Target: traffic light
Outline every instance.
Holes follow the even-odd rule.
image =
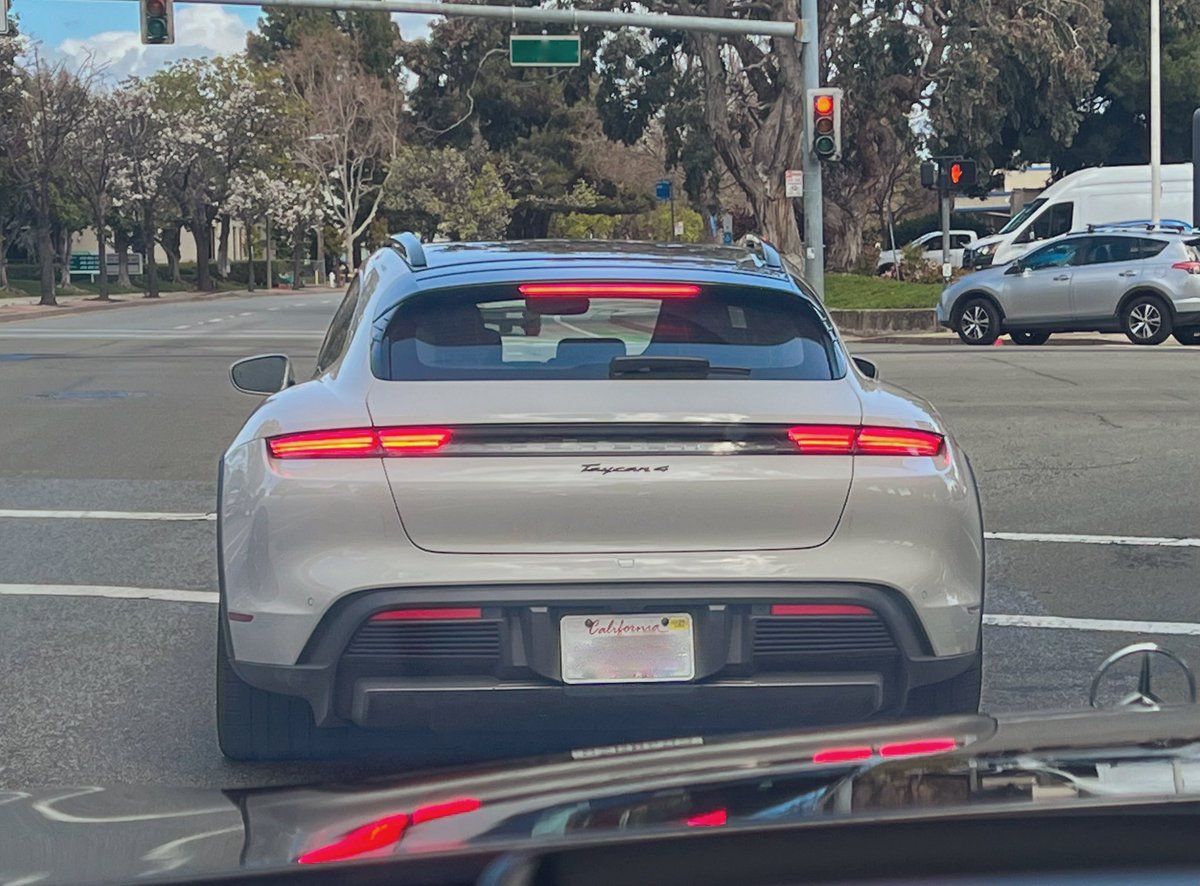
[[[811,114],[809,133],[809,148],[817,159],[830,161],[839,160],[842,156],[841,133],[841,118],[842,90],[837,88],[808,89],[808,97]]]
[[[173,0],[140,0],[141,26],[141,43],[148,45],[166,45],[175,43],[174,35]]]
[[[0,0],[0,35],[9,35],[9,24],[8,20],[9,8],[9,0]]]
[[[939,164],[935,161],[926,161],[921,163],[920,168],[920,177],[922,187],[929,189],[934,189],[938,187]]]
[[[956,160],[949,163],[946,173],[948,187],[952,190],[960,190],[975,186],[978,180],[977,163],[973,160]]]

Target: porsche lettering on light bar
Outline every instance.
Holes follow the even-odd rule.
[[[827,425],[801,425],[788,429],[788,437],[803,454],[824,455],[849,455],[936,456],[942,451],[944,440],[942,435],[924,430],[890,427]]]
[[[351,458],[373,458],[432,452],[448,443],[452,435],[450,430],[437,428],[357,428],[314,431],[285,435],[268,439],[267,444],[270,455],[277,459]]]
[[[660,299],[697,297],[701,291],[700,286],[693,284],[666,283],[533,283],[523,284],[518,287],[520,293],[526,297],[560,297],[617,298],[651,298]]]

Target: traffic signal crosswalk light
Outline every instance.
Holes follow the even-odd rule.
[[[174,34],[173,0],[140,0],[141,43],[148,45],[168,45],[175,43]]]
[[[977,166],[975,160],[956,160],[949,163],[947,171],[948,184],[951,189],[963,189],[976,185],[978,177]]]
[[[810,110],[809,147],[816,159],[834,161],[842,157],[841,120],[842,90],[836,88],[808,89],[808,102]]]

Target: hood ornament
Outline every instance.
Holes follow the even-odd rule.
[[[1098,708],[1098,692],[1104,676],[1120,661],[1139,655],[1143,656],[1136,690],[1124,696],[1117,705],[1121,707],[1137,707],[1147,709],[1157,709],[1164,703],[1151,689],[1151,659],[1158,654],[1175,663],[1183,672],[1186,678],[1190,703],[1197,703],[1197,688],[1195,676],[1190,668],[1179,656],[1169,649],[1152,642],[1142,642],[1129,645],[1113,653],[1100,665],[1091,684],[1089,700],[1092,707]]]

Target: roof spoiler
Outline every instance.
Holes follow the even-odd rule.
[[[408,231],[390,235],[390,245],[398,249],[411,269],[417,269],[429,267],[420,239],[415,233]]]

